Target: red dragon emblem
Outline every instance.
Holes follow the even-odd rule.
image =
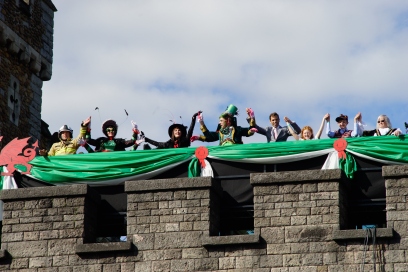
[[[27,163],[32,160],[36,155],[36,148],[38,148],[38,141],[31,145],[27,142],[30,137],[22,139],[15,138],[10,142],[1,150],[0,157],[0,166],[6,166],[9,173],[2,172],[1,175],[4,176],[11,176],[16,169],[14,165],[22,165],[26,167],[26,171],[21,174],[30,174],[31,167],[33,166]],[[4,138],[0,135],[0,141]]]

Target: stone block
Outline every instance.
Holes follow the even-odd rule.
[[[265,240],[267,244],[281,244],[285,243],[285,232],[283,228],[277,227],[275,228],[267,227],[265,228],[261,228],[261,237]]]
[[[150,224],[150,231],[148,232],[153,233],[158,233],[162,232],[160,233],[166,232],[166,224],[162,224],[162,223],[160,224]]]
[[[180,224],[180,231],[189,231],[193,230],[193,222],[182,222],[178,223]]]
[[[263,202],[266,203],[275,203],[279,202],[279,203],[284,201],[284,195],[269,195],[267,196],[263,196],[262,199],[263,197]]]
[[[67,256],[53,256],[52,261],[54,267],[68,266],[69,264],[69,257]]]
[[[296,243],[298,244],[292,243],[290,245],[290,252],[291,254],[308,253],[309,251],[310,244],[307,242],[303,243]]]
[[[174,201],[170,201],[169,204],[169,208],[181,208],[182,206],[182,202],[181,200],[178,200]]]
[[[29,268],[42,268],[51,267],[52,265],[52,257],[38,257],[34,258],[30,258],[29,261]]]
[[[201,204],[200,200],[182,200],[182,207],[200,207],[201,205]]]
[[[24,232],[15,232],[11,233],[2,233],[1,241],[4,243],[9,242],[23,241],[24,239]]]
[[[236,267],[237,269],[252,268],[259,268],[260,266],[260,256],[242,256],[240,257],[236,257],[235,261]]]
[[[171,260],[171,271],[194,271],[195,269],[194,259],[182,259],[178,260]],[[143,270],[146,271],[151,271],[149,270]]]
[[[73,238],[69,239],[53,240],[48,240],[48,254],[51,256],[57,256],[75,254],[76,250],[77,240]]]
[[[214,270],[218,270],[218,258],[207,258],[203,259],[195,259],[194,262],[194,269],[197,271]]]
[[[159,209],[168,209],[169,207],[169,202],[167,201],[160,201],[159,204]]]
[[[300,254],[286,254],[288,255],[283,255],[283,265],[284,267],[288,267],[301,266],[302,264],[302,255]]]
[[[162,233],[157,233],[155,236],[154,245],[154,249],[163,249],[180,248],[180,249],[192,247],[197,247],[201,246],[201,239],[203,234],[199,231],[194,231],[190,232],[183,232],[185,233],[180,232]]]
[[[9,243],[7,246],[7,250],[13,258],[27,258],[38,257],[47,256],[48,251],[47,248],[47,241],[26,241],[22,242],[17,242]]]
[[[155,192],[154,195],[154,201],[166,201],[173,200],[173,192],[169,191],[165,191],[167,192]]]
[[[208,189],[204,190],[195,190],[187,191],[187,199],[209,199],[210,197],[210,190]]]
[[[274,244],[268,243],[267,246],[267,254],[270,255],[281,255],[291,253],[291,245],[289,244],[280,243]]]
[[[254,227],[269,227],[271,226],[271,218],[254,218]],[[281,217],[276,217],[272,218],[272,219],[279,218]]]
[[[313,265],[315,266],[324,264],[323,263],[323,254],[321,253],[309,253],[307,254],[302,254],[302,265],[305,265],[309,266]]]
[[[25,232],[24,235],[24,241],[35,241],[39,240],[39,231],[34,231],[32,232]]]
[[[182,254],[181,258],[186,259],[192,259],[205,258],[209,257],[208,251],[201,247],[197,248],[188,248],[182,249]]]
[[[301,185],[303,186],[303,192],[306,193],[313,193],[318,191],[318,184],[314,183],[309,183]]]
[[[183,200],[187,199],[187,191],[182,190],[180,191],[175,191],[174,194],[174,200]]]
[[[223,258],[219,258],[219,269],[224,270],[232,269],[236,268],[235,265],[235,258],[237,257],[221,257]]]
[[[272,217],[271,220],[271,222],[269,226],[273,227],[282,226],[290,226],[291,221],[291,217]]]
[[[308,242],[325,241],[331,237],[327,237],[331,234],[331,230],[327,228],[318,226],[293,226],[285,228],[285,242],[288,243],[299,243]]]
[[[121,265],[119,264],[103,264],[102,269],[102,271],[117,272],[121,272]]]
[[[307,224],[307,217],[305,216],[292,216],[291,219],[291,223],[290,223],[292,226],[305,225]]]
[[[29,258],[13,258],[11,261],[10,268],[12,269],[16,269],[17,271],[21,271],[21,270],[29,267]],[[1,269],[1,265],[0,267]],[[3,271],[5,271],[4,269]]]
[[[166,223],[165,226],[165,231],[167,232],[171,232],[180,231],[179,223]]]
[[[155,235],[153,234],[134,234],[130,237],[132,237],[132,241],[135,246],[138,250],[150,250],[154,249],[154,245]]]

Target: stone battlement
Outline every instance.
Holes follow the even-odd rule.
[[[209,177],[127,181],[125,187],[127,198],[127,242],[95,243],[98,226],[96,217],[100,196],[86,184],[67,186],[28,188],[2,191],[0,196],[4,203],[4,213],[0,257],[0,271],[212,271],[359,271],[363,262],[365,271],[373,271],[375,262],[377,271],[407,271],[407,245],[408,237],[406,200],[408,189],[408,166],[387,166],[383,168],[386,192],[387,227],[370,231],[366,230],[343,229],[343,221],[347,220],[347,204],[344,200],[347,192],[340,170],[315,170],[251,174],[250,180],[254,194],[254,235],[217,236],[220,225],[220,215],[222,190],[218,182]],[[365,245],[364,240],[367,236],[369,244]]]

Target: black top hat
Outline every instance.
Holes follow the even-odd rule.
[[[340,116],[335,119],[337,121],[335,122],[340,122],[340,121],[344,120],[348,122],[348,116],[346,115],[340,114]]]
[[[175,128],[179,128],[181,132],[184,137],[187,135],[187,127],[181,124],[172,124],[168,129],[168,133],[170,138],[172,137],[172,133]]]

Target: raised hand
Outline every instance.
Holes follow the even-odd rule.
[[[198,115],[202,113],[202,111],[199,111],[193,115],[192,118],[196,118]]]
[[[198,122],[203,122],[203,116],[202,112],[198,112],[197,117]]]
[[[82,122],[82,125],[83,127],[88,126],[88,128],[90,128],[91,118],[91,116],[90,116]]]
[[[139,132],[137,124],[132,120],[131,123],[132,127],[132,131],[136,134],[137,134],[141,133]]]
[[[193,142],[199,139],[199,136],[197,136],[193,135],[192,137],[191,135],[190,142]]]
[[[255,115],[253,110],[251,109],[253,108],[246,108],[246,111],[249,117],[251,118],[255,118]]]

